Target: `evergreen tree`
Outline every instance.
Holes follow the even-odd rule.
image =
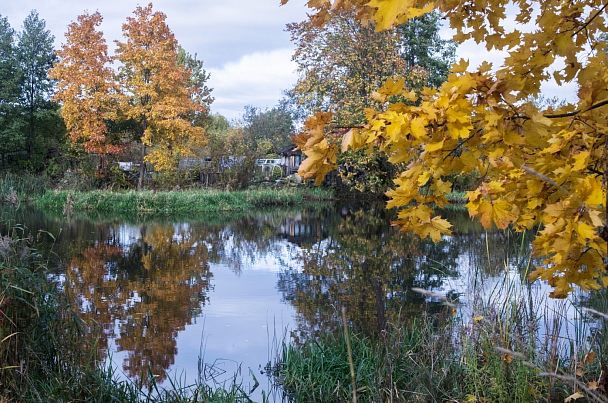
[[[6,17],[0,17],[0,154],[5,155],[3,154],[18,150],[22,147],[24,139],[19,129],[18,111],[17,107],[19,100],[20,84],[20,78],[14,41],[14,31],[11,27]],[[0,159],[0,163],[5,162]]]
[[[58,113],[58,104],[50,100],[53,93],[54,83],[47,75],[56,58],[53,47],[54,36],[47,30],[45,21],[40,19],[36,11],[32,10],[23,22],[23,29],[18,35],[17,54],[20,82],[20,105],[24,119],[25,131],[25,147],[28,153],[32,167],[39,168],[42,163],[40,157],[44,158],[46,156],[35,156],[35,154],[46,152],[47,148],[44,144],[58,135],[61,130]],[[43,128],[49,129],[49,125],[53,129],[50,133]]]

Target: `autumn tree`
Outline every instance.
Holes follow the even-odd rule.
[[[166,15],[161,12],[153,12],[151,3],[145,7],[138,6],[134,12],[134,17],[129,17],[123,27],[124,42],[117,42],[117,59],[120,63],[119,72],[119,80],[124,97],[121,110],[125,118],[133,121],[137,126],[136,138],[141,144],[141,162],[138,189],[142,188],[146,162],[154,164],[156,170],[163,172],[174,170],[181,158],[194,156],[193,148],[198,147],[204,142],[204,129],[193,125],[187,116],[194,111],[203,111],[203,106],[195,101],[197,88],[189,86],[190,72],[186,66],[178,63],[178,44],[173,34],[166,23]]]
[[[446,82],[438,89],[426,88],[419,97],[409,90],[402,80],[390,80],[372,95],[383,107],[366,111],[366,125],[346,132],[341,147],[359,149],[373,143],[393,161],[407,164],[397,180],[397,188],[388,192],[388,206],[400,209],[397,225],[438,242],[443,234],[450,234],[451,223],[434,214],[433,207],[446,205],[452,182],[442,180],[447,174],[479,171],[484,177],[478,188],[467,193],[469,213],[487,227],[512,227],[519,231],[538,229],[533,245],[534,253],[544,259],[530,275],[531,279],[541,278],[553,287],[552,297],[563,298],[577,286],[586,291],[608,285],[607,266],[608,226],[606,221],[607,191],[608,138],[606,134],[608,95],[608,59],[601,36],[606,32],[605,3],[596,0],[562,1],[517,1],[493,0],[488,2],[443,0],[435,3],[391,0],[314,0],[307,3],[317,11],[311,18],[317,26],[326,23],[335,9],[356,10],[358,19],[374,23],[380,32],[438,8],[455,32],[454,39],[459,42],[469,39],[485,45],[487,49],[507,52],[499,67],[486,63],[472,70],[465,60],[453,65]],[[300,171],[305,177],[320,180],[335,164],[338,147],[327,142],[326,133],[333,131],[330,114],[317,114],[306,122],[307,132],[298,136],[297,141],[308,157]],[[542,94],[541,85],[551,80],[558,84],[575,83],[578,89],[561,108],[540,108],[532,100]],[[395,101],[395,95],[410,102]]]
[[[438,32],[440,27],[438,14],[432,13],[391,29],[378,32],[374,29],[374,24],[365,24],[357,20],[355,11],[333,10],[327,24],[320,26],[310,21],[289,24],[287,28],[296,47],[293,58],[298,66],[299,80],[289,93],[292,100],[304,114],[332,111],[332,124],[337,127],[350,127],[364,123],[366,108],[380,108],[380,104],[371,97],[372,93],[388,79],[403,79],[409,88],[420,89],[425,85],[437,86],[445,80],[454,51],[453,42],[440,39]],[[337,181],[332,181],[341,189],[358,190],[366,193],[381,194],[391,185],[396,169],[383,154],[377,153],[367,155],[362,152],[349,151],[338,155]]]
[[[286,109],[284,105],[279,105],[267,110],[247,105],[243,117],[244,129],[249,146],[251,149],[256,151],[257,155],[262,157],[268,155],[276,154],[292,143],[290,137],[294,129],[294,122],[290,111]]]
[[[62,115],[72,142],[83,147],[85,152],[97,154],[100,158],[99,171],[103,168],[106,156],[120,152],[122,148],[116,136],[110,136],[106,122],[116,118],[116,97],[118,90],[113,70],[110,66],[112,59],[108,54],[107,46],[102,32],[97,30],[103,19],[99,11],[92,14],[85,14],[78,16],[77,21],[70,24],[66,36],[66,42],[57,53],[59,59],[50,71],[50,78],[57,80],[57,92],[53,98],[62,104]]]
[[[192,124],[197,126],[204,127],[207,123],[207,118],[209,115],[210,107],[214,99],[211,95],[212,89],[206,85],[211,75],[203,68],[204,62],[198,58],[197,54],[191,55],[179,45],[178,52],[178,64],[185,67],[190,73],[186,80],[192,101],[196,104],[202,106],[191,112],[189,118]]]
[[[299,108],[307,114],[332,110],[334,114],[333,118],[338,125],[360,124],[364,119],[364,109],[376,104],[370,95],[389,78],[405,78],[412,88],[419,88],[423,84],[439,85],[446,78],[455,48],[452,42],[441,39],[438,34],[440,26],[438,14],[434,13],[423,16],[392,29],[377,32],[372,24],[364,24],[355,18],[355,11],[336,10],[330,11],[331,17],[327,23],[321,26],[310,21],[288,24],[287,29],[296,48],[292,59],[297,63],[299,78],[295,86],[289,93]]]

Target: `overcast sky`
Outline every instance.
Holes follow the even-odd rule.
[[[243,112],[246,105],[268,108],[274,107],[283,96],[283,91],[291,88],[296,80],[296,65],[290,60],[294,48],[285,29],[286,23],[303,21],[307,16],[306,0],[290,0],[286,6],[279,6],[280,0],[157,0],[153,2],[155,11],[163,11],[167,16],[167,23],[184,49],[204,61],[205,68],[211,75],[209,85],[216,100],[212,105],[212,112],[221,114],[230,119],[238,118]],[[21,30],[23,20],[32,9],[37,10],[41,19],[45,19],[48,29],[54,34],[57,49],[63,43],[67,26],[85,11],[92,13],[98,10],[104,18],[101,29],[111,50],[114,46],[114,40],[122,38],[122,25],[138,5],[146,6],[149,1],[123,0],[0,0],[0,15],[7,17],[12,27],[17,31]],[[471,61],[471,66],[477,65],[484,59],[494,59],[497,68],[501,63],[482,48],[465,45],[459,47],[457,55]],[[573,89],[548,86],[547,95],[566,97]]]
[[[280,0],[153,0],[154,11],[163,11],[167,16],[167,22],[181,46],[190,53],[195,54],[204,62],[204,67],[211,75],[209,85],[213,90],[215,101],[212,105],[212,111],[233,119],[243,114],[245,104],[263,108],[276,106],[284,91],[292,87],[296,80],[295,65],[290,59],[294,49],[285,28],[286,23],[305,20],[307,10],[304,0],[291,0],[286,6],[280,6]],[[24,19],[31,10],[36,9],[54,36],[57,49],[64,42],[67,25],[75,20],[82,13],[99,11],[104,18],[101,29],[111,50],[114,46],[114,40],[122,38],[122,25],[138,5],[146,6],[149,1],[123,0],[0,0],[0,15],[7,17],[13,29],[20,32]]]

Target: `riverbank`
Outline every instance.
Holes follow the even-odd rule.
[[[221,191],[209,189],[178,191],[165,191],[161,192],[147,191],[95,191],[85,192],[63,191],[48,191],[33,201],[38,208],[68,213],[82,211],[89,211],[131,213],[168,216],[178,214],[188,214],[237,211],[247,211],[253,209],[266,207],[303,205],[307,203],[334,200],[333,192],[325,189],[306,187],[281,187],[279,188],[261,188],[239,191]]]

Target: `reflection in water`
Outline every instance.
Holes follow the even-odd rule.
[[[339,312],[343,306],[347,310],[351,327],[358,332],[374,333],[384,328],[387,320],[392,320],[397,313],[407,317],[416,314],[427,305],[424,297],[410,290],[414,287],[437,290],[442,288],[445,278],[457,275],[455,264],[459,251],[449,242],[434,244],[406,234],[401,234],[391,224],[392,215],[379,205],[366,209],[354,209],[344,208],[327,218],[327,236],[302,243],[301,269],[282,272],[279,281],[279,288],[285,298],[296,307],[298,314],[298,333],[296,340],[336,331],[341,328]]]
[[[56,275],[63,283],[84,320],[100,324],[99,346],[103,353],[122,352],[124,372],[132,379],[143,383],[149,371],[162,381],[180,353],[180,362],[185,352],[178,352],[178,339],[213,306],[226,299],[215,291],[214,279],[225,281],[235,290],[244,285],[238,283],[247,270],[263,268],[267,274],[264,281],[276,283],[275,290],[285,303],[294,307],[297,327],[293,332],[296,341],[340,328],[339,311],[345,306],[353,330],[373,334],[381,330],[399,314],[405,320],[420,315],[423,310],[439,310],[442,304],[410,290],[417,287],[447,294],[453,299],[463,299],[463,289],[456,286],[458,278],[473,270],[501,269],[518,257],[513,251],[519,243],[507,232],[485,232],[462,212],[443,212],[456,228],[453,235],[436,244],[407,234],[401,234],[390,224],[394,213],[378,205],[364,208],[335,207],[280,211],[237,217],[208,216],[186,221],[129,223],[118,220],[53,217],[34,210],[22,209],[11,212],[12,222],[22,223],[31,229],[45,229],[57,237],[40,236],[49,242],[40,247],[53,250],[58,269]],[[239,316],[240,323],[254,323],[259,327],[273,320],[265,304],[255,304],[268,298],[266,287],[263,295],[255,295],[256,287],[247,284],[246,300],[225,304],[231,309],[221,315]],[[186,352],[188,359],[196,362],[198,355]],[[205,329],[206,333],[221,334],[220,329]],[[267,362],[257,362],[251,367],[264,366]],[[197,352],[201,336],[198,332],[196,344]]]
[[[302,248],[300,268],[280,273],[279,287],[284,299],[292,303],[297,310],[298,330],[292,334],[296,342],[330,332],[341,332],[341,308],[345,307],[348,314],[350,328],[371,335],[383,330],[387,321],[406,320],[417,317],[423,312],[437,312],[443,304],[412,291],[414,287],[441,293],[453,300],[468,299],[455,279],[469,271],[484,270],[486,277],[508,265],[519,267],[513,260],[523,258],[511,252],[518,249],[520,240],[505,231],[485,231],[462,211],[446,211],[442,213],[455,225],[454,233],[437,244],[406,233],[401,233],[390,224],[395,217],[395,212],[385,210],[382,205],[363,208],[344,208],[324,219],[326,235],[312,238],[307,235],[314,232],[303,221],[298,224],[299,232],[306,235],[299,239]]]
[[[107,347],[107,338],[115,339],[117,351],[129,351],[123,367],[127,375],[133,379],[146,375],[149,371],[162,381],[168,368],[174,363],[176,352],[176,337],[195,317],[200,316],[209,288],[211,275],[208,264],[207,247],[200,235],[191,226],[143,225],[138,230],[127,226],[109,227],[99,227],[99,240],[72,258],[66,272],[66,289],[81,308],[83,319],[103,324],[102,347]]]

